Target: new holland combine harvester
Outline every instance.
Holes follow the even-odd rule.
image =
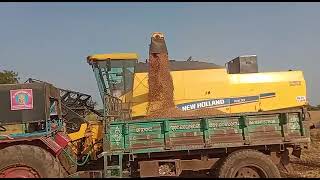
[[[223,114],[207,116],[147,119],[148,93],[148,63],[138,62],[138,55],[134,53],[95,54],[86,58],[93,70],[103,103],[103,114],[99,114],[91,105],[86,104],[90,98],[84,94],[56,88],[49,83],[33,81],[23,84],[10,84],[0,85],[0,177],[141,177],[183,176],[193,172],[221,177],[280,177],[280,170],[290,171],[289,156],[289,148],[294,156],[300,157],[301,149],[307,147],[310,141],[309,124],[306,108],[306,86],[302,71],[266,72],[258,72],[256,56],[242,56],[230,61],[225,68],[211,63],[192,61],[170,61],[170,68],[174,86],[174,102],[177,108],[186,111],[212,107],[224,112]],[[90,122],[85,119],[86,114],[81,111],[80,106],[97,115],[96,121]],[[155,42],[156,34],[163,38],[163,34],[154,33],[151,39],[151,47],[166,46]],[[79,95],[70,101],[71,93]]]

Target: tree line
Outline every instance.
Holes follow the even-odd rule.
[[[18,83],[20,78],[18,77],[18,73],[11,70],[10,71],[6,70],[4,70],[0,72],[0,84],[13,84]]]

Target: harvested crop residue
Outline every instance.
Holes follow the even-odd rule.
[[[156,112],[157,110],[162,109],[166,109],[174,107],[173,94],[173,89],[174,91],[172,78],[170,74],[168,56],[167,54],[162,53],[160,54],[150,54],[150,58],[148,77],[149,92],[148,95],[149,102],[148,109],[148,114],[151,114]]]
[[[197,110],[183,111],[177,108],[173,107],[172,108],[162,109],[152,112],[154,113],[149,115],[144,119],[155,118],[185,118],[198,117],[202,117],[211,116],[219,114],[223,114],[225,113],[214,108],[206,108]]]

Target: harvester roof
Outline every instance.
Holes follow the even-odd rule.
[[[195,70],[212,69],[222,69],[226,67],[222,66],[213,63],[197,61],[180,61],[170,60],[169,63],[169,67],[171,71],[178,71],[191,70]],[[136,70],[134,71],[139,73],[142,72],[148,72],[148,63],[140,62],[136,65]]]
[[[114,60],[137,60],[139,58],[138,54],[134,53],[113,53],[109,54],[98,54],[92,55],[87,57],[87,61],[89,62],[100,61],[105,61],[109,59]]]

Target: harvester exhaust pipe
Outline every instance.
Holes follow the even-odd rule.
[[[160,32],[153,32],[151,38],[151,44],[149,46],[149,53],[152,54],[159,54],[161,53],[168,54],[167,48],[166,45],[164,38],[164,34]]]

